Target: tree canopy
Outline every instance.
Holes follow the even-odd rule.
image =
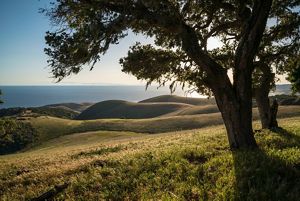
[[[112,44],[116,44],[127,35],[129,30],[155,38],[155,45],[142,45],[137,43],[129,50],[128,55],[120,60],[124,72],[131,73],[139,79],[145,79],[149,85],[153,81],[163,84],[171,80],[171,90],[177,83],[191,85],[196,91],[214,95],[225,123],[231,147],[251,147],[256,146],[252,131],[252,100],[252,72],[256,67],[253,62],[258,52],[273,0],[251,0],[247,1],[235,0],[222,1],[222,0],[205,1],[191,0],[164,0],[160,1],[130,0],[121,1],[117,0],[80,0],[76,1],[62,0],[57,0],[50,9],[44,11],[59,28],[53,32],[46,32],[46,43],[50,46],[44,50],[49,57],[48,62],[54,76],[60,80],[73,73],[77,73],[81,70],[83,65],[90,65],[91,69]],[[208,43],[210,39],[216,37],[220,38],[222,42],[221,46],[212,50],[208,49]],[[227,71],[229,67],[233,70],[233,82],[230,81]],[[287,1],[277,1],[283,8]],[[224,62],[229,54],[231,59],[227,59],[228,63]],[[290,7],[298,1],[292,1]],[[219,54],[225,50],[226,54]]]

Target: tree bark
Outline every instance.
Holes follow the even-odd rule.
[[[276,100],[275,98],[272,102],[272,106],[270,103],[270,100],[267,94],[259,94],[257,91],[255,95],[255,96],[259,113],[262,129],[268,129],[277,128],[278,126],[277,118],[278,104]]]
[[[262,64],[258,67],[262,72],[262,73],[259,85],[254,89],[254,93],[259,113],[262,129],[269,129],[276,128],[278,127],[277,118],[278,102],[274,99],[271,106],[270,101],[270,100],[268,96],[270,91],[272,87],[272,83],[275,75],[272,73],[270,67]]]
[[[252,100],[247,98],[250,95],[251,97],[251,90],[249,95],[248,93],[244,96],[236,95],[232,93],[232,90],[226,89],[219,95],[217,95],[221,93],[215,93],[216,102],[221,112],[222,116],[226,129],[229,143],[231,148],[237,149],[238,148],[256,148],[257,146],[254,136],[252,128]]]

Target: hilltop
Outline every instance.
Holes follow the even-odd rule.
[[[146,99],[139,102],[142,103],[150,103],[165,102],[169,103],[167,102],[183,103],[193,105],[204,105],[215,104],[215,99],[211,98],[210,99],[204,98],[197,98],[185,97],[173,95],[161,95],[163,96],[152,97],[154,98]]]

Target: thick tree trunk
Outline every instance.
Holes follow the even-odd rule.
[[[240,73],[238,80],[240,80],[238,87],[233,88],[228,84],[223,83],[222,88],[218,87],[218,91],[214,93],[218,107],[221,112],[226,129],[229,142],[231,148],[256,148],[257,146],[254,136],[252,126],[252,99],[251,82],[251,78],[244,79],[244,76],[249,76],[249,73]]]

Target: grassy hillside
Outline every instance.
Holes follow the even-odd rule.
[[[92,105],[94,104],[92,103],[61,103],[59,104],[53,104],[44,106],[44,107],[55,108],[60,108],[67,109],[77,112],[81,112],[83,111]]]
[[[182,103],[194,105],[202,105],[215,104],[215,100],[214,99],[198,98],[184,97],[173,95],[161,95],[163,96],[159,96],[144,100],[140,101],[140,103],[144,103],[165,102],[171,102]]]
[[[78,115],[76,119],[83,120],[106,118],[115,118],[136,119],[151,118],[159,116],[186,108],[192,107],[191,105],[180,103],[136,103],[118,100],[110,100],[108,101],[104,101],[93,105],[84,111],[79,115]]]
[[[181,109],[171,113],[169,113],[162,116],[175,116],[188,115],[205,114],[215,113],[219,112],[217,105],[197,105],[195,106]]]
[[[255,136],[259,144],[260,150],[248,150],[232,151],[228,149],[228,143],[223,126],[208,127],[203,129],[134,137],[126,141],[119,141],[115,140],[102,142],[95,139],[83,145],[77,144],[70,146],[61,146],[65,139],[52,144],[54,149],[38,149],[28,152],[0,157],[0,194],[1,200],[26,200],[31,199],[51,190],[55,194],[49,199],[62,200],[242,200],[276,200],[295,201],[300,199],[300,117],[279,120],[283,128],[274,132],[267,131],[257,132]],[[86,136],[77,134],[68,137],[77,139],[76,141],[84,140]],[[54,189],[62,191],[56,194]],[[59,146],[55,147],[58,142]]]
[[[42,141],[55,138],[67,134],[101,130],[112,131],[126,131],[142,133],[155,133],[193,129],[201,128],[213,125],[218,125],[223,123],[220,113],[212,113],[210,114],[187,115],[179,116],[168,116],[146,119],[108,119],[86,120],[72,120],[50,117],[42,117],[32,118],[29,120],[35,128],[37,128],[41,136]],[[280,106],[279,108],[278,117],[280,118],[300,116],[300,106]],[[253,119],[258,120],[258,114],[257,109],[254,109]]]

